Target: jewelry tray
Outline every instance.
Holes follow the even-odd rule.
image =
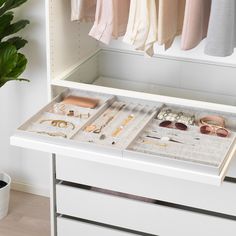
[[[122,96],[115,96],[92,92],[73,90],[67,90],[56,98],[48,105],[21,127],[20,130],[25,132],[32,133],[40,137],[45,136],[49,139],[57,140],[60,138],[62,141],[66,139],[73,143],[82,150],[89,150],[91,149],[97,153],[113,155],[128,160],[133,160],[160,165],[166,165],[172,168],[183,168],[192,171],[196,171],[211,174],[220,174],[225,163],[234,153],[235,145],[236,115],[229,113],[221,113],[202,109],[202,111],[193,107],[174,106],[171,104],[166,104],[138,99],[129,98]],[[164,106],[188,114],[194,114],[196,119],[208,115],[222,115],[226,120],[226,127],[232,131],[230,137],[222,138],[212,135],[204,135],[199,132],[199,127],[188,125],[188,130],[184,131],[174,129],[158,127],[160,122],[157,118],[158,113]],[[66,97],[70,95],[95,98],[99,100],[98,106],[94,109],[71,107],[81,113],[91,113],[87,119],[80,119],[76,117],[70,117],[66,115],[54,114],[53,111],[55,104],[59,104]],[[155,140],[150,144],[140,142],[146,135],[161,137],[168,137],[182,143],[176,143],[171,141]],[[66,128],[61,128],[48,126],[47,120],[62,120],[74,125],[74,129],[70,126]],[[99,133],[89,132],[85,130],[92,127],[100,128],[108,119],[110,115],[112,118]],[[57,134],[62,131],[66,136],[49,135],[46,133],[52,133]],[[156,133],[150,132],[150,129],[155,129]],[[120,111],[117,107],[121,107],[124,106]],[[168,146],[163,147],[163,143]]]
[[[195,170],[197,169],[206,171],[213,174],[219,174],[222,169],[225,159],[230,152],[231,148],[235,142],[235,134],[233,133],[227,138],[223,138],[211,135],[212,136],[201,134],[199,131],[199,127],[195,126],[189,126],[187,131],[159,127],[160,121],[153,119],[141,133],[136,138],[129,146],[127,149],[127,155],[132,158],[137,159],[141,159],[144,153],[145,157],[145,161],[153,162],[161,164],[168,164],[172,166],[179,166],[179,161],[181,161],[181,166],[185,166],[190,170]],[[174,141],[170,141],[160,140],[161,137],[167,137]]]
[[[43,109],[25,124],[20,128],[29,132],[41,135],[49,136],[58,138],[62,138],[71,139],[73,135],[77,133],[80,128],[84,126],[91,119],[95,116],[99,114],[114,98],[111,96],[95,93],[91,94],[83,91],[79,92],[75,90],[68,90],[63,93],[57,97],[47,106]],[[70,110],[74,110],[77,114],[81,114],[88,115],[88,117],[82,117],[82,118],[71,116],[64,114],[55,113],[54,109],[55,105],[60,105],[63,100],[69,96],[91,97],[100,101],[97,106],[97,107],[93,109],[81,107],[73,105],[64,105],[65,110],[69,111]],[[63,122],[67,122],[69,126],[61,128],[57,126],[53,126],[50,124],[52,121]]]

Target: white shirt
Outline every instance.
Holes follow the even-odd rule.
[[[128,24],[126,33],[124,37],[123,41],[134,46],[136,50],[141,50],[151,56],[153,55],[153,44],[158,40],[157,33],[157,18],[158,20],[156,5],[156,0],[131,0],[131,1]]]

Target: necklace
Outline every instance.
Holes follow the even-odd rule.
[[[112,113],[101,125],[92,124],[86,127],[85,130],[87,132],[92,132],[96,134],[100,134],[103,129],[113,120],[120,111],[126,107],[126,104],[122,103],[120,106],[120,104],[112,107],[112,106],[102,115],[100,119],[103,119],[108,116],[108,115]]]
[[[112,133],[112,137],[117,137],[122,131],[125,127],[126,126],[135,118],[135,114],[134,113],[137,108],[140,105],[136,105],[131,111],[132,113],[127,116],[121,123]]]
[[[93,133],[98,134],[100,134],[105,127],[118,115],[121,110],[123,110],[124,107],[126,107],[126,104],[122,104],[118,109],[112,116],[108,117],[107,121],[98,128],[93,131]]]

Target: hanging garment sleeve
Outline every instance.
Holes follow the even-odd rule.
[[[106,44],[109,44],[112,38],[116,38],[123,35],[125,32],[127,26],[129,9],[130,4],[130,0],[97,0],[97,5],[94,25],[93,26],[89,34],[92,37]]]
[[[71,20],[74,21],[94,21],[95,17],[96,4],[96,0],[71,0]]]
[[[136,50],[140,50],[145,52],[152,57],[153,53],[153,46],[154,44],[157,40],[157,17],[156,0],[141,0],[143,1],[136,0],[132,0],[131,3],[129,19],[127,30],[127,31],[123,40],[123,41],[132,45],[133,45]]]
[[[165,45],[165,49],[166,49],[170,48],[176,36],[182,33],[184,15],[185,5],[185,0],[159,0],[159,4],[158,25],[158,43],[161,45]]]

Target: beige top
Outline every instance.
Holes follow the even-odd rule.
[[[172,44],[174,40],[177,35],[181,34],[182,30],[183,24],[185,5],[185,0],[159,0],[158,29],[158,43],[161,45],[165,44],[165,49],[168,49]]]
[[[106,44],[107,44],[111,41],[112,37],[117,38],[124,35],[126,30],[128,19],[130,0],[97,0],[97,5],[94,24],[89,34],[89,35],[102,42]]]
[[[71,20],[74,21],[94,21],[95,17],[96,5],[96,0],[71,0]]]
[[[131,0],[130,10],[129,15],[129,19],[126,33],[124,37],[123,41],[134,46],[135,49],[145,51],[148,55],[153,56],[153,46],[157,39],[157,6],[158,0]]]
[[[170,47],[176,35],[181,34],[182,30],[184,16],[185,4],[185,0],[131,0],[131,3],[127,31],[123,40],[123,41],[132,45],[138,50],[142,50],[150,56],[152,56],[154,52],[153,48],[156,41],[157,42],[162,45],[164,44],[166,49]]]

